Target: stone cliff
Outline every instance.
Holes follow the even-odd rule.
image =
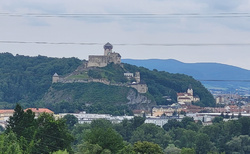
[[[130,90],[128,93],[127,98],[129,101],[128,100],[127,105],[133,110],[145,110],[150,111],[152,107],[153,106],[157,104],[144,95],[141,94],[133,90]]]

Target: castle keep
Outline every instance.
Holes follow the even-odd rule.
[[[118,53],[112,52],[113,47],[109,42],[104,45],[104,55],[89,55],[89,60],[87,66],[88,67],[104,67],[108,65],[109,63],[120,64],[121,62],[121,55]]]

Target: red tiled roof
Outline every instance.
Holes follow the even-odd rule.
[[[189,109],[201,109],[201,107],[200,106],[190,105],[186,107]]]
[[[46,108],[45,108],[28,108],[24,110],[25,112],[29,109],[33,112],[36,113],[45,113],[43,112],[53,114],[54,112]]]
[[[133,110],[132,112],[135,114],[148,113],[150,113],[150,111],[144,110]]]
[[[190,100],[192,98],[186,97],[182,97],[177,99],[189,99]]]
[[[0,114],[7,113],[14,113],[14,110],[12,109],[7,109],[5,110],[0,110]]]
[[[183,96],[187,95],[188,96],[193,96],[189,93],[177,93],[177,96]]]

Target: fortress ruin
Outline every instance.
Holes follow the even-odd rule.
[[[84,62],[84,63],[80,66],[72,73],[65,77],[61,77],[56,73],[53,75],[52,79],[52,83],[59,83],[57,82],[64,83],[69,83],[80,82],[84,83],[95,82],[99,82],[108,85],[123,86],[135,88],[139,93],[146,93],[148,90],[147,84],[141,82],[140,76],[140,72],[130,73],[128,72],[123,75],[129,79],[133,78],[136,82],[128,83],[112,83],[106,79],[102,78],[103,79],[97,79],[91,78],[83,79],[69,78],[72,76],[80,73],[87,70],[92,69],[94,69],[90,67],[104,67],[111,63],[117,64],[120,65],[121,63],[121,55],[118,53],[112,52],[113,47],[109,42],[104,45],[104,55],[89,55],[89,60]]]
[[[104,67],[108,65],[109,63],[120,64],[121,64],[121,55],[118,53],[112,52],[113,47],[109,42],[104,45],[104,55],[89,55],[89,60],[87,64],[87,67]]]

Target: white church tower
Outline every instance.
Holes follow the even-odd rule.
[[[187,92],[189,94],[192,96],[193,96],[193,90],[191,84],[190,84],[188,89]]]

